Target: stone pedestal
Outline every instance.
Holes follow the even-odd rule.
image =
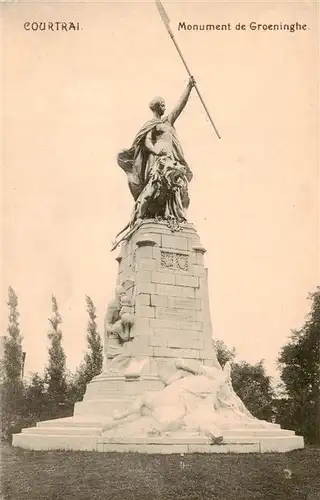
[[[199,237],[192,224],[184,224],[181,231],[173,233],[164,222],[145,221],[128,242],[123,243],[117,259],[118,269],[117,285],[123,286],[130,298],[134,307],[134,325],[131,333],[133,340],[123,345],[120,363],[106,363],[102,374],[89,383],[83,401],[75,404],[74,416],[84,416],[109,415],[115,410],[121,411],[138,395],[146,391],[159,390],[164,386],[159,377],[173,359],[180,358],[199,360],[204,364],[210,366],[218,363],[212,347],[212,333],[208,297],[207,271],[204,266],[204,258],[205,248],[201,245]]]
[[[163,375],[175,359],[194,361],[209,367],[220,367],[212,347],[212,330],[210,317],[207,274],[204,264],[204,249],[192,224],[185,223],[179,232],[172,232],[164,222],[147,221],[143,222],[129,240],[123,243],[117,259],[118,267],[117,284],[124,288],[132,304],[134,320],[130,341],[123,344],[121,353],[112,360],[104,365],[103,373],[89,383],[83,401],[76,404],[73,417],[38,423],[36,428],[27,429],[13,436],[13,445],[33,449],[61,449],[111,451],[134,451],[151,453],[210,452],[244,452],[287,451],[303,447],[303,438],[294,435],[294,431],[283,431],[277,424],[266,424],[263,429],[256,420],[242,425],[236,423],[234,428],[225,430],[223,445],[213,444],[208,437],[199,434],[167,436],[121,435],[121,429],[112,436],[105,431],[105,426],[115,411],[122,411],[128,408],[137,397],[148,392],[160,391],[164,388]]]
[[[164,365],[168,359],[177,357],[202,360],[204,364],[213,365],[214,355],[212,348],[212,334],[208,304],[207,272],[204,266],[204,249],[192,224],[185,224],[180,232],[172,233],[165,223],[145,222],[122,248],[118,258],[119,266],[118,283],[124,286],[129,283],[135,308],[135,320],[133,331],[132,353],[153,358],[158,368]]]

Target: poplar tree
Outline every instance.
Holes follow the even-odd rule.
[[[18,311],[18,298],[13,288],[9,287],[8,292],[8,303],[9,312],[7,334],[4,345],[4,371],[3,375],[5,380],[15,384],[20,385],[22,381],[22,359],[23,355],[22,350],[22,337],[20,333],[19,317],[20,315]]]
[[[86,308],[89,316],[87,328],[87,337],[88,351],[86,354],[84,359],[86,367],[86,373],[87,383],[92,380],[92,378],[100,374],[102,370],[103,360],[103,350],[102,341],[100,335],[97,330],[97,325],[96,318],[97,320],[96,309],[90,296],[86,296]]]
[[[97,320],[96,309],[91,298],[86,295],[86,308],[89,317],[88,319],[86,341],[87,339],[87,351],[85,354],[84,358],[76,372],[72,386],[70,389],[70,398],[74,401],[82,400],[85,393],[87,384],[96,376],[101,373],[103,364],[103,347],[101,337],[98,331],[96,319]]]
[[[1,369],[1,429],[5,436],[9,437],[13,429],[17,424],[23,411],[24,401],[24,390],[22,376],[23,353],[22,350],[22,337],[20,333],[18,303],[18,299],[16,294],[12,287],[8,288],[8,321],[7,334],[4,340],[4,357]]]
[[[50,342],[50,346],[48,350],[49,357],[48,364],[46,368],[46,380],[48,387],[47,392],[52,404],[58,405],[65,402],[67,390],[66,375],[66,358],[62,344],[62,332],[60,328],[62,321],[59,311],[57,301],[55,296],[52,296],[52,315],[49,319],[50,327],[48,338]]]

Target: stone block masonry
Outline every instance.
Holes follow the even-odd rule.
[[[191,224],[184,224],[181,231],[172,233],[164,223],[157,223],[146,221],[140,227],[128,243],[123,244],[119,258],[119,280],[120,285],[131,277],[134,283],[133,293],[135,312],[135,322],[132,335],[136,338],[143,337],[140,342],[136,342],[137,350],[139,344],[143,345],[144,352],[151,349],[155,360],[161,359],[161,365],[165,359],[184,357],[192,359],[203,359],[203,363],[210,364],[213,356],[212,347],[212,335],[210,318],[205,317],[211,313],[205,307],[207,291],[206,274],[203,256],[205,251],[194,228]]]

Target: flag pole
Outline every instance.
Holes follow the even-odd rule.
[[[167,30],[169,35],[173,42],[182,61],[189,76],[193,77],[184,57],[183,56],[170,27],[170,21],[168,16],[160,0],[155,0],[156,6],[159,12],[161,18]],[[207,107],[202,97],[198,88],[197,84],[195,82],[194,86],[201,102],[211,123],[218,138],[221,139],[221,137],[215,125]]]

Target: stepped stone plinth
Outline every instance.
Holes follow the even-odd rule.
[[[290,431],[282,430],[279,426],[253,418],[232,389],[228,369],[221,369],[212,346],[212,330],[210,317],[207,270],[204,266],[204,248],[193,225],[189,223],[182,224],[180,230],[173,232],[164,221],[145,220],[122,245],[117,259],[118,265],[117,287],[122,296],[110,304],[106,314],[106,328],[104,342],[105,361],[102,373],[88,384],[83,401],[76,404],[73,417],[42,422],[13,436],[13,445],[35,450],[60,449],[155,453],[186,453],[191,452],[218,453],[233,452],[240,453],[277,451],[282,452],[303,447],[303,439]]]

